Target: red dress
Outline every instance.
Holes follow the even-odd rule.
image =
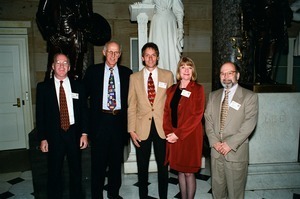
[[[202,85],[196,83],[191,81],[188,85],[184,90],[186,90],[184,96],[182,93],[178,104],[177,111],[177,128],[173,127],[172,122],[172,115],[171,102],[173,98],[175,92],[180,83],[172,85],[167,91],[167,98],[165,103],[163,127],[166,135],[174,132],[179,139],[178,139],[176,143],[171,143],[167,142],[166,149],[166,153],[165,164],[169,163],[170,168],[180,172],[189,173],[193,173],[198,172],[201,167],[201,163],[203,142],[203,134],[202,119],[205,107],[205,98],[204,89]]]

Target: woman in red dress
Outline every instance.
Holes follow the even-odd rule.
[[[182,199],[190,199],[194,198],[196,190],[196,181],[194,173],[198,172],[201,167],[202,150],[203,142],[203,136],[202,119],[205,107],[205,95],[203,86],[196,82],[197,76],[195,65],[192,59],[186,57],[182,57],[178,64],[176,77],[178,82],[172,86],[167,91],[167,98],[165,103],[163,127],[166,135],[167,145],[165,164],[169,163],[170,168],[179,172],[178,173],[179,185]]]

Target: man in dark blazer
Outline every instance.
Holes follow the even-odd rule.
[[[123,156],[124,140],[128,139],[127,126],[127,102],[129,82],[129,78],[133,71],[127,67],[119,65],[117,63],[121,55],[121,47],[116,41],[111,41],[106,43],[102,52],[106,59],[105,63],[98,64],[88,67],[85,76],[83,80],[85,85],[90,104],[90,129],[92,169],[91,170],[91,190],[93,199],[103,199],[103,191],[107,167],[108,169],[108,181],[107,194],[108,198],[122,198],[119,194],[119,190],[121,186],[121,167],[123,160]],[[108,106],[108,93],[110,89],[108,89],[111,71],[114,76],[115,106],[113,107]]]
[[[210,93],[209,98],[205,112],[205,126],[211,149],[211,163],[212,185],[212,194],[215,199],[227,198],[234,199],[243,199],[245,190],[249,159],[249,137],[253,131],[257,123],[258,115],[258,97],[256,93],[241,87],[238,83],[240,75],[238,67],[234,64],[230,62],[222,64],[220,71],[220,81],[224,88],[218,90]],[[226,118],[221,116],[222,102],[225,98],[225,92],[229,92],[227,100],[228,102]],[[221,118],[223,118],[223,122],[221,125]]]
[[[70,62],[66,55],[62,54],[55,54],[53,61],[52,68],[54,72],[54,77],[38,84],[37,86],[36,103],[36,125],[39,138],[41,142],[40,147],[43,152],[48,152],[48,199],[59,199],[63,198],[63,190],[62,173],[64,157],[67,156],[70,180],[70,198],[81,198],[81,153],[80,149],[86,148],[88,144],[87,133],[87,108],[86,99],[83,86],[78,82],[68,78],[67,74],[70,69]],[[66,128],[61,126],[60,111],[60,88],[61,82],[65,93],[67,104],[68,119],[68,124]]]

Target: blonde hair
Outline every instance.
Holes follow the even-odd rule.
[[[181,80],[180,73],[180,67],[185,64],[192,67],[192,76],[191,80],[194,81],[198,80],[197,79],[197,74],[196,70],[195,65],[192,59],[188,57],[181,57],[181,58],[178,63],[177,67],[176,76],[177,81]]]

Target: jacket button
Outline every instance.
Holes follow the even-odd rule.
[[[151,110],[154,111],[154,109]]]
[[[151,118],[148,119],[151,120]]]

